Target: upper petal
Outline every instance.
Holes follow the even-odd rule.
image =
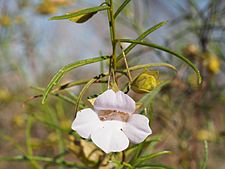
[[[97,115],[92,109],[88,108],[89,109],[84,109],[78,112],[76,117],[72,124],[71,128],[77,132],[81,137],[86,138],[90,138],[91,133],[94,129],[100,125],[100,121]]]
[[[129,141],[127,137],[121,130],[124,124],[124,122],[117,121],[113,120],[114,121],[105,121],[101,122],[101,127],[97,128],[91,135],[91,138],[94,143],[106,153],[115,152],[120,152],[126,149],[129,145]]]
[[[131,142],[135,143],[139,143],[145,140],[147,136],[151,134],[152,132],[149,126],[149,122],[148,118],[143,115],[137,114],[132,114],[129,118],[127,123],[126,124],[122,129],[126,135],[130,140]]]
[[[106,91],[97,97],[94,103],[94,109],[97,110],[116,110],[122,112],[130,113],[134,113],[135,111],[135,106],[136,108],[135,102],[131,97],[126,94],[125,94],[121,91],[115,92],[112,90],[108,90]]]

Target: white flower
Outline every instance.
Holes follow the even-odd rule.
[[[133,143],[139,143],[145,140],[147,136],[151,134],[152,132],[149,126],[149,122],[148,118],[143,115],[138,114],[134,114],[136,105],[134,100],[126,94],[120,91],[116,92],[112,90],[108,90],[103,93],[97,97],[94,103],[94,110],[90,109],[91,108],[84,109],[78,112],[76,117],[72,124],[72,129],[76,131],[82,137],[87,139],[91,138],[94,143],[106,153],[115,152],[119,152],[125,150],[129,145],[129,140]]]

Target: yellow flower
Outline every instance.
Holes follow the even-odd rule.
[[[48,136],[48,140],[53,143],[56,142],[57,142],[58,138],[57,134],[55,132],[51,132]]]
[[[9,102],[11,100],[12,96],[10,92],[6,89],[0,89],[0,102]]]
[[[67,6],[72,3],[71,2],[70,0],[51,0],[51,2],[55,5],[59,7],[60,6]]]
[[[142,73],[136,77],[131,85],[132,90],[138,93],[147,93],[154,89],[159,84],[158,79],[157,81],[159,74],[158,76],[158,72],[154,71],[146,71]]]
[[[203,141],[203,140],[214,141],[216,139],[216,135],[211,131],[210,131],[203,129],[201,130],[197,133],[197,136],[198,140]]]
[[[43,1],[38,7],[37,10],[38,13],[43,15],[54,14],[57,10],[57,6],[52,2],[48,0]]]
[[[71,123],[70,119],[64,119],[60,122],[60,126],[65,129],[71,128],[70,127]]]
[[[9,16],[5,15],[3,15],[0,19],[0,25],[5,26],[3,27],[7,27],[11,25],[11,20]]]
[[[24,114],[20,114],[15,116],[14,115],[13,122],[16,126],[17,127],[21,127],[25,126],[25,124],[26,116]]]
[[[204,65],[205,65],[209,72],[214,73],[212,74],[216,74],[219,73],[220,69],[220,62],[219,58],[215,55],[211,53],[206,53],[204,57],[205,57]]]
[[[217,74],[220,70],[220,62],[218,58],[214,56],[210,58],[208,68],[212,73]]]

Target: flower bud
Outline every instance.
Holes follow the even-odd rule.
[[[134,81],[131,85],[132,90],[138,93],[147,93],[154,89],[158,84],[157,77],[158,79],[158,72],[146,72],[148,71],[144,72],[137,76]]]

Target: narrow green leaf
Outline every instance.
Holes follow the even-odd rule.
[[[201,84],[202,82],[202,78],[198,69],[192,62],[182,55],[175,52],[167,48],[160,46],[160,45],[148,42],[145,42],[137,40],[124,39],[120,39],[117,41],[124,42],[135,44],[139,44],[141,45],[150,47],[158,49],[164,51],[173,55],[184,61],[186,63],[194,70],[198,78],[198,83]]]
[[[82,85],[86,84],[89,80],[78,80],[80,81],[69,82],[61,85],[53,90],[52,92],[55,92],[67,89],[71,87],[77,86],[78,85]]]
[[[154,153],[139,157],[135,162],[136,166],[139,164],[141,164],[141,163],[146,161],[149,160],[150,160],[157,157],[167,154],[171,154],[171,152],[169,151],[162,151],[160,152]]]
[[[40,117],[40,115],[33,115],[34,119],[41,122],[42,123],[47,126],[51,128],[59,130],[65,133],[67,133],[71,130],[68,130],[59,126],[60,125],[55,125],[52,121],[47,119],[43,117]]]
[[[58,114],[61,110],[59,110],[59,102],[57,105],[57,109],[56,113],[55,110],[51,109],[49,109],[49,113],[52,123],[56,126],[60,126]],[[56,131],[57,137],[58,147],[58,151],[59,153],[63,153],[65,148],[64,144],[63,139],[60,139],[63,137],[62,130],[60,130],[56,128],[55,133]],[[57,159],[64,160],[64,159],[63,155],[62,157],[58,157]],[[64,169],[64,166],[59,166],[59,169]]]
[[[156,136],[152,136],[149,140],[145,141],[145,143],[144,144],[148,146],[150,145],[148,144],[156,143],[160,141],[160,138],[157,134]],[[138,148],[139,144],[135,144],[131,146],[127,149],[128,151],[134,149]]]
[[[18,150],[22,153],[28,155],[28,154],[21,145],[17,142],[19,140],[16,140],[10,136],[7,135],[0,131],[0,138],[1,138],[10,143],[18,149],[16,150]],[[41,169],[41,167],[37,162],[33,161],[30,160],[30,162],[33,167],[33,168],[40,169]],[[0,157],[0,161],[4,161],[3,160],[5,161],[8,160],[7,157]],[[27,132],[31,132],[28,130],[30,129],[26,130],[26,134],[27,136]],[[28,151],[30,151],[29,149],[31,148],[29,146]],[[28,141],[29,143],[27,144],[30,144],[30,141]],[[27,124],[30,125],[32,124]],[[28,123],[30,123],[29,121]]]
[[[31,131],[33,120],[32,116],[28,116],[26,128],[26,132],[25,134],[26,138],[27,154],[27,155],[32,156],[33,154],[32,146],[31,141]],[[42,168],[36,161],[32,159],[31,161],[30,159],[30,162],[34,168],[38,169],[42,169]]]
[[[124,162],[121,164],[128,169],[135,169],[131,164]]]
[[[152,164],[145,164],[141,165],[138,167],[136,168],[139,169],[173,169],[175,168],[171,167],[161,164],[154,164],[150,163]]]
[[[28,116],[27,120],[26,131],[26,139],[27,153],[29,155],[33,155],[33,152],[31,142],[31,131],[33,120],[31,116]]]
[[[76,114],[79,108],[79,104],[85,92],[91,85],[92,84],[96,81],[96,78],[91,79],[87,84],[86,82],[86,84],[82,89],[78,97],[75,109],[75,117],[76,115]]]
[[[84,9],[71,13],[66,13],[65,15],[57,16],[55,16],[48,19],[50,20],[59,20],[68,19],[76,17],[83,15],[89,14],[92,13],[96,13],[96,12],[109,9],[109,6],[103,5],[105,6],[99,6],[90,8]]]
[[[12,137],[7,135],[1,131],[0,132],[0,136],[1,140],[11,144],[14,146],[11,148],[15,149],[15,148],[20,152],[24,154],[26,154],[26,150],[25,152],[24,147],[18,143],[18,140],[16,140]]]
[[[99,56],[101,57],[92,58],[88,59],[75,62],[67,65],[61,68],[54,76],[48,85],[43,94],[42,104],[44,104],[48,96],[48,95],[51,91],[53,87],[57,85],[66,72],[68,72],[78,67],[79,67],[89,64],[97,62],[108,59],[111,57],[109,56]]]
[[[87,168],[82,165],[83,164],[79,164],[76,162],[64,161],[65,160],[57,159],[53,158],[44,156],[31,156],[23,155],[20,155],[16,156],[0,156],[0,161],[29,161],[33,160],[42,162],[51,163],[56,165],[60,165],[76,169],[85,169]]]
[[[125,0],[117,10],[114,15],[114,18],[116,18],[119,14],[126,6],[131,0]]]
[[[76,101],[71,99],[71,98],[68,97],[64,95],[57,93],[50,92],[49,94],[59,98],[71,104],[75,105],[76,103]],[[32,87],[33,89],[44,92],[46,90],[44,88],[36,87]]]
[[[139,158],[141,154],[144,149],[144,144],[145,146],[146,142],[141,142],[143,143],[140,143],[137,147],[135,151],[134,150],[132,154],[133,154],[132,160],[131,158],[130,162],[132,164],[134,164],[138,158]]]
[[[147,30],[139,36],[136,40],[142,41],[140,40],[142,40],[151,33],[155,31],[166,24],[167,22],[168,21],[165,21],[161,22],[155,25]],[[127,54],[138,44],[132,43],[134,44],[130,44],[124,51],[125,54]],[[117,62],[121,59],[123,58],[123,54],[121,53],[117,58]]]
[[[176,67],[173,66],[173,65],[166,63],[152,63],[148,64],[144,64],[138,65],[131,67],[128,68],[130,69],[128,70],[133,71],[146,68],[157,67],[166,67],[172,69],[172,70],[177,71]],[[121,71],[123,72],[127,72],[126,68],[125,70]]]

